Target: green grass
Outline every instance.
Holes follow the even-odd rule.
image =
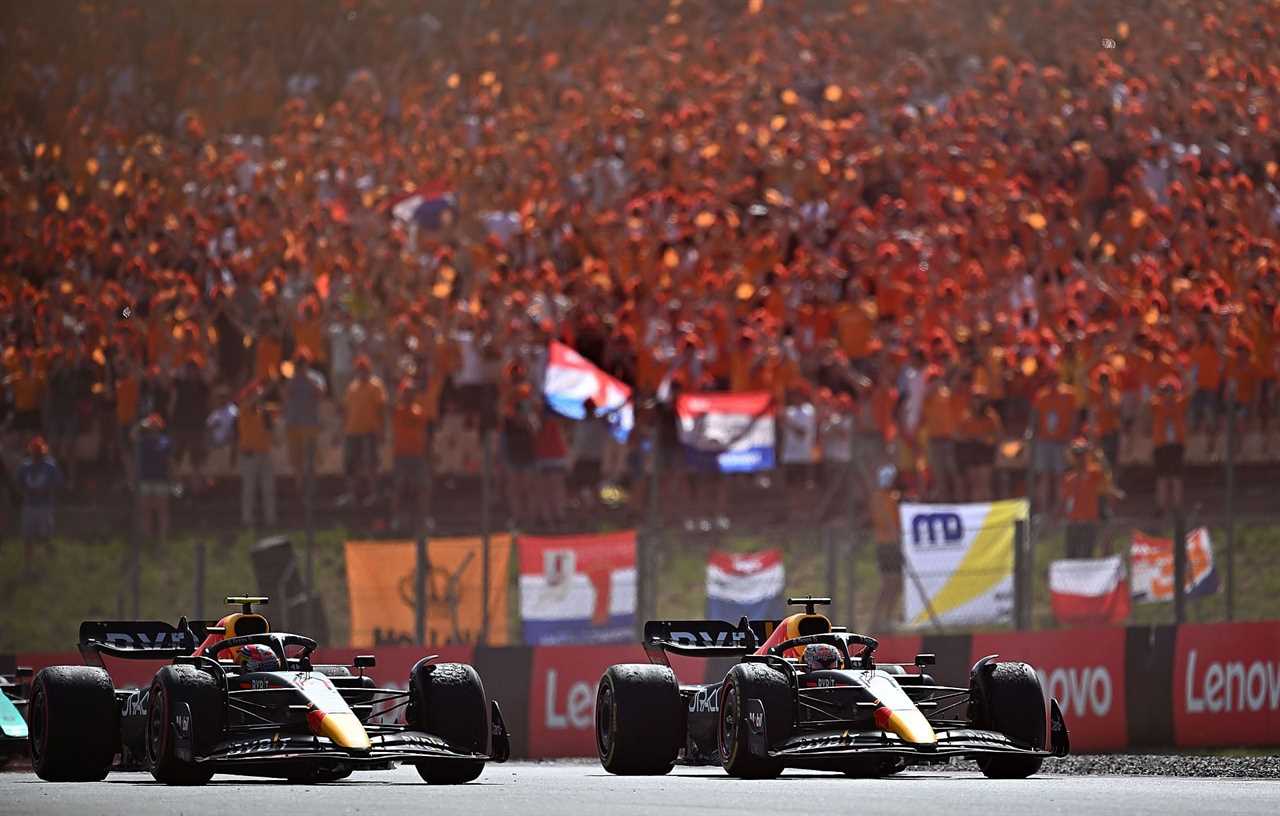
[[[108,534],[95,541],[61,539],[40,549],[34,576],[24,576],[19,543],[8,541],[4,558],[0,560],[0,652],[75,649],[78,625],[81,620],[130,618],[133,614],[132,583],[129,570],[129,545],[125,536]],[[215,618],[224,613],[223,597],[235,594],[273,594],[271,589],[257,586],[248,552],[256,537],[246,532],[228,541],[206,538],[204,608],[195,609],[195,536],[174,537],[162,550],[143,548],[138,617],[176,622],[180,615]],[[347,533],[340,528],[318,532],[316,540],[315,569],[317,588],[323,595],[332,644],[346,643],[349,627],[343,544]],[[291,535],[300,560],[304,551],[301,534]]]
[[[129,618],[133,611],[126,536],[106,530],[94,541],[61,539],[41,551],[35,578],[23,576],[20,544],[8,539],[0,553],[0,652],[73,650],[80,620]],[[667,530],[658,551],[657,616],[665,618],[699,618],[705,615],[705,563],[712,545],[730,551],[751,551],[775,546],[784,550],[788,595],[823,594],[833,591],[820,529],[797,523],[761,531],[734,531],[711,538]],[[216,617],[222,613],[224,595],[248,593],[273,594],[270,588],[257,587],[247,550],[258,537],[245,532],[226,542],[207,537],[204,609],[195,609],[194,562],[196,536],[175,537],[162,551],[143,550],[139,617],[176,622],[179,615]],[[1241,525],[1236,536],[1236,620],[1280,619],[1280,525]],[[835,619],[852,627],[871,628],[871,611],[879,581],[872,547],[865,537],[853,542],[851,556],[846,533],[838,533]],[[331,528],[317,532],[315,558],[316,579],[328,619],[331,645],[348,641],[349,624],[343,543],[349,535],[344,528]],[[1063,534],[1049,529],[1036,535],[1032,624],[1037,628],[1056,627],[1049,602],[1047,567],[1051,559],[1063,557]],[[1226,620],[1226,577],[1225,532],[1215,528],[1211,530],[1222,587],[1216,595],[1188,602],[1188,622],[1209,622]],[[1134,604],[1131,624],[1173,623],[1172,604]],[[518,600],[514,593],[517,566],[514,557],[508,578],[513,591],[510,607],[512,637],[519,638]],[[1118,527],[1109,533],[1118,552],[1127,544],[1129,527]],[[854,615],[849,620],[847,587],[850,557],[854,579]],[[292,533],[297,553],[303,557],[303,535]]]

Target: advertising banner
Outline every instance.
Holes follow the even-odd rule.
[[[707,568],[707,618],[714,620],[721,620],[735,623],[745,616],[752,620],[777,619],[784,615],[785,568],[781,549],[771,549],[754,553],[730,553],[714,550],[710,553]]]
[[[1052,608],[1057,621],[1067,624],[1081,624],[1122,623],[1128,618],[1130,611],[1129,590],[1125,581],[1125,566],[1121,555],[1102,558],[1056,560],[1050,563],[1049,580]]]
[[[904,621],[915,626],[927,624],[948,625],[1007,623],[1012,617],[1015,522],[1027,519],[1030,506],[1024,499],[997,502],[946,505],[904,503],[900,507],[904,577]]]
[[[1136,529],[1132,536],[1130,554],[1133,574],[1132,591],[1134,600],[1145,603],[1172,601],[1174,568],[1172,540],[1150,536]],[[1186,593],[1188,597],[1198,597],[1212,594],[1218,590],[1218,578],[1214,564],[1211,540],[1207,529],[1202,527],[1189,532],[1186,537],[1187,567]]]
[[[1173,685],[1174,731],[1176,744],[1180,747],[1274,745],[1280,742],[1280,622],[1224,624],[1188,624],[1179,627],[1176,636]]]
[[[416,635],[416,545],[412,540],[346,541],[346,565],[351,623],[351,643],[355,648],[414,643]],[[427,544],[428,578],[427,641],[436,645],[476,643],[480,638],[484,619],[483,594],[483,544],[480,538],[433,538]],[[508,644],[508,579],[511,550],[511,540],[506,534],[490,536],[488,645]]]
[[[775,423],[771,396],[766,392],[743,392],[739,393],[697,393],[679,396],[676,408],[680,426],[679,435],[689,462],[699,469],[727,473],[747,473],[773,469],[775,462]]]
[[[1058,700],[1068,727],[1073,750],[1091,751],[1120,749],[1127,745],[1125,631],[1121,626],[1052,631],[988,633],[972,635],[971,662],[995,653],[1001,661],[1024,661],[1035,667],[1046,697]]]
[[[636,542],[634,530],[602,534],[546,537],[521,536],[518,542],[520,566],[519,590],[524,642],[529,645],[626,642],[634,639],[636,599]]]

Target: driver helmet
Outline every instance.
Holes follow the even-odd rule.
[[[839,650],[833,645],[822,643],[807,646],[804,653],[804,661],[809,671],[837,669],[841,668],[841,660]]]
[[[260,672],[279,671],[280,663],[274,652],[267,646],[260,644],[249,644],[239,648],[239,662],[244,672]]]

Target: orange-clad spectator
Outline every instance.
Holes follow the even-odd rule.
[[[1122,398],[1115,386],[1113,373],[1109,367],[1102,367],[1096,373],[1096,384],[1089,389],[1086,402],[1087,422],[1091,432],[1098,440],[1107,465],[1114,471],[1118,466],[1118,461],[1122,423]]]
[[[1087,439],[1077,438],[1070,448],[1071,466],[1063,477],[1060,514],[1067,522],[1065,551],[1067,558],[1089,558],[1094,556],[1102,513],[1102,503],[1105,498],[1122,498],[1123,494],[1112,485],[1108,469],[1097,460]]]
[[[261,496],[263,523],[268,529],[276,524],[276,489],[272,450],[272,428],[274,421],[273,410],[269,402],[269,391],[263,382],[255,382],[248,387],[245,394],[238,402],[237,434],[238,448],[238,464],[241,481],[241,523],[248,529],[255,525],[255,507],[257,500]]]
[[[969,393],[968,404],[960,421],[958,433],[957,455],[969,501],[988,501],[994,496],[993,475],[997,452],[996,447],[1002,435],[1002,422],[986,389],[974,386]]]
[[[12,428],[15,432],[25,435],[41,434],[43,428],[42,407],[45,401],[47,382],[45,375],[36,369],[35,362],[31,354],[22,354],[19,369],[9,377],[8,386],[13,404],[14,414]]]
[[[1262,371],[1255,357],[1253,344],[1246,336],[1236,336],[1227,363],[1223,388],[1224,402],[1227,407],[1228,421],[1233,423],[1233,430],[1237,447],[1241,444],[1243,435],[1242,430],[1249,428],[1257,415]]]
[[[283,332],[277,320],[272,315],[263,315],[259,320],[254,341],[254,359],[253,378],[261,382],[274,381],[280,377],[280,365],[283,360],[284,347]]]
[[[429,415],[425,407],[416,400],[412,381],[406,380],[397,388],[397,400],[392,416],[392,436],[393,470],[391,505],[391,516],[394,529],[416,532],[427,507],[419,505],[427,495],[430,485],[429,460]],[[413,514],[413,522],[406,527],[401,514],[401,501],[405,492],[409,494],[409,512]]]
[[[953,500],[959,495],[960,477],[956,454],[956,441],[958,426],[952,390],[946,383],[943,372],[935,366],[926,371],[926,389],[922,409],[922,430],[926,437],[927,458],[932,478],[931,499],[936,500]]]
[[[1038,391],[1031,405],[1032,468],[1036,475],[1036,501],[1039,508],[1050,509],[1065,467],[1066,445],[1076,428],[1079,407],[1076,390],[1058,375],[1054,382]]]
[[[1182,392],[1180,382],[1172,375],[1168,375],[1158,383],[1157,392],[1149,403],[1154,447],[1153,451],[1156,474],[1156,498],[1157,510],[1162,513],[1177,511],[1182,507],[1183,495],[1183,469],[1187,421],[1187,399]]]
[[[878,469],[876,488],[869,498],[869,514],[871,519],[880,584],[872,615],[873,627],[878,631],[891,630],[898,621],[898,612],[903,585],[899,504],[901,495],[895,488],[897,472],[893,465],[884,465]]]
[[[871,342],[874,336],[876,318],[875,305],[867,301],[859,300],[839,304],[836,308],[836,333],[841,349],[850,360],[856,362],[862,361],[871,354]]]
[[[1198,330],[1198,337],[1189,354],[1192,370],[1192,378],[1195,388],[1191,399],[1190,408],[1192,430],[1199,432],[1207,425],[1211,432],[1216,432],[1221,405],[1221,387],[1226,360],[1223,347],[1208,326],[1202,324]]]
[[[294,353],[304,349],[308,352],[313,363],[320,372],[328,371],[329,353],[326,331],[326,322],[322,314],[320,304],[316,298],[308,298],[301,305],[298,316],[293,325]]]
[[[125,355],[121,355],[112,369],[112,378],[111,383],[115,401],[115,421],[110,442],[112,460],[120,462],[124,470],[126,478],[129,482],[133,482],[132,430],[140,415],[142,379],[136,362]]]
[[[379,464],[379,452],[385,422],[386,392],[381,380],[373,375],[371,362],[367,356],[362,355],[355,360],[354,377],[345,394],[343,411],[345,443],[344,455],[348,486],[348,493],[342,498],[346,501],[356,501],[362,494],[361,487],[363,482],[365,501],[371,503],[375,496],[374,490]]]

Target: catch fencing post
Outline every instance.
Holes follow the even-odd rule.
[[[1185,588],[1187,564],[1185,520],[1180,510],[1175,510],[1174,515],[1173,543],[1174,579],[1173,594],[1175,624],[1181,624],[1185,622],[1186,607]]]
[[[1225,475],[1225,495],[1224,499],[1226,551],[1226,582],[1225,615],[1228,621],[1234,620],[1235,593],[1235,531],[1234,506],[1235,478],[1234,457],[1236,416],[1233,411],[1228,414],[1226,433],[1226,447],[1224,459]]]
[[[131,548],[130,563],[131,617],[136,620],[140,619],[141,571],[141,537],[135,521],[130,539]]]
[[[206,543],[203,538],[198,538],[195,544],[193,575],[194,586],[193,591],[193,611],[196,618],[204,618],[205,601],[206,563]]]
[[[826,594],[836,603],[840,597],[839,582],[839,575],[836,537],[832,525],[825,525],[818,530],[821,537],[826,569]]]
[[[416,641],[419,646],[427,646],[428,572],[427,551],[427,542],[425,533],[419,523],[419,531],[415,544],[415,603]]]
[[[1018,519],[1014,524],[1014,623],[1017,630],[1026,630],[1030,628],[1032,601],[1032,587],[1030,563],[1032,559],[1028,544],[1029,536],[1029,519]]]
[[[656,616],[656,577],[653,573],[657,562],[656,553],[660,542],[662,521],[661,505],[659,493],[661,486],[660,472],[662,464],[659,445],[660,429],[655,422],[650,439],[650,475],[648,521],[648,532],[637,540],[637,557],[638,564],[637,589],[638,602],[636,626],[642,637],[644,621]]]
[[[482,559],[482,624],[480,638],[480,644],[487,644],[490,628],[491,567],[490,514],[491,470],[492,466],[491,455],[492,433],[486,428],[481,433],[482,454],[481,467],[481,507],[480,516]]]

